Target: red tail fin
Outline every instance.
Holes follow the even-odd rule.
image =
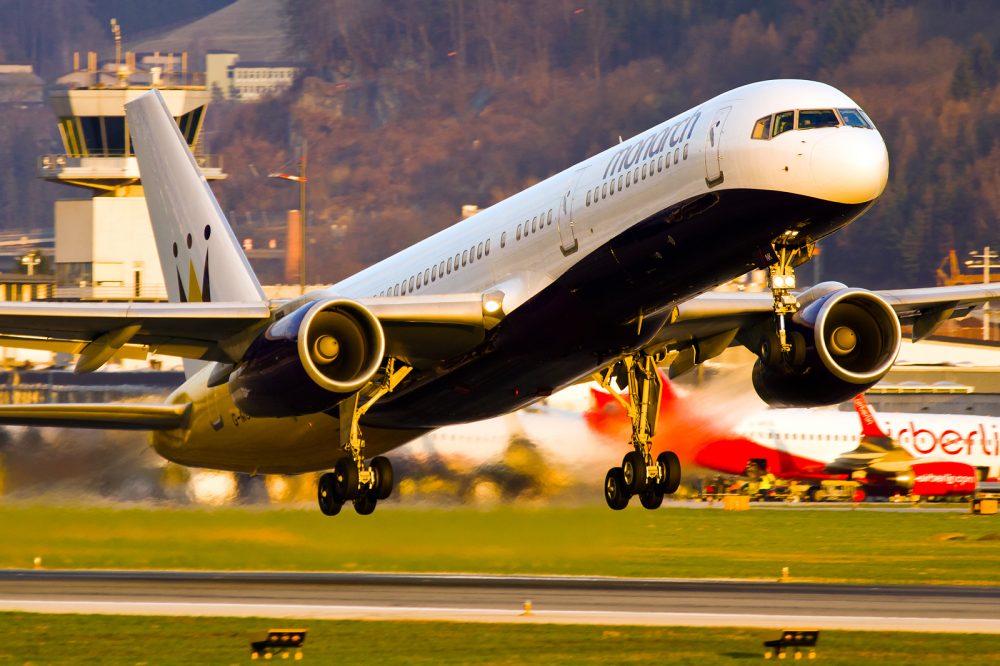
[[[853,399],[854,407],[860,418],[862,427],[862,435],[868,437],[888,437],[875,420],[874,413],[864,397],[864,394],[860,394]]]

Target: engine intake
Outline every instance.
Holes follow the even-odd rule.
[[[368,309],[350,299],[332,298],[304,305],[272,324],[251,345],[240,365],[230,378],[229,385],[236,405],[248,415],[260,417],[278,417],[313,413],[331,408],[364,386],[378,370],[384,357],[385,339],[380,322]]]
[[[765,355],[758,360],[753,369],[753,384],[759,396],[771,405],[804,407],[834,404],[850,399],[875,384],[889,371],[899,351],[901,336],[899,320],[887,302],[874,293],[825,283],[814,288],[822,294],[807,302],[791,320],[789,338],[806,347],[776,362],[765,363]],[[808,299],[808,291],[802,298]]]

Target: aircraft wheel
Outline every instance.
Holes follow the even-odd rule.
[[[374,489],[366,489],[353,500],[354,507],[356,512],[361,515],[369,515],[374,512],[378,501]]]
[[[772,331],[767,331],[764,335],[760,343],[759,356],[763,364],[768,367],[773,367],[779,365],[782,360],[782,356],[780,340],[776,332]]]
[[[375,492],[377,499],[382,500],[387,499],[392,493],[394,481],[394,475],[392,466],[390,460],[382,456],[373,458],[370,465],[375,477],[373,488]]]
[[[789,359],[791,366],[798,368],[805,364],[807,349],[806,338],[801,332],[793,331],[788,334],[788,342],[792,348],[789,354]]]
[[[664,498],[663,494],[656,485],[651,485],[639,495],[642,506],[647,509],[652,510],[658,509],[661,505]]]
[[[622,470],[625,483],[625,489],[629,495],[636,495],[641,493],[647,487],[647,478],[645,458],[640,452],[633,450],[626,454],[623,459],[621,470]]]
[[[340,511],[343,503],[336,500],[336,475],[329,473],[324,473],[319,479],[317,492],[319,506],[321,511],[324,515],[331,516],[337,515]]]
[[[349,458],[341,458],[336,464],[334,471],[336,482],[334,486],[335,490],[335,499],[341,503],[354,499],[359,496],[359,479],[357,465]]]
[[[670,451],[664,451],[657,456],[657,466],[659,467],[660,475],[659,489],[662,494],[672,494],[678,489],[681,478],[681,466],[678,458],[676,454]]]
[[[622,468],[617,467],[609,470],[606,476],[604,488],[605,498],[609,507],[614,510],[622,510],[628,505],[629,499],[625,486],[625,480]]]

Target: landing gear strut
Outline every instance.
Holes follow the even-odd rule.
[[[805,262],[812,254],[814,244],[795,244],[798,231],[787,231],[774,241],[773,246],[777,261],[769,267],[769,283],[774,302],[773,309],[776,319],[775,331],[767,331],[762,340],[759,355],[765,365],[774,366],[787,360],[792,366],[799,366],[805,360],[806,342],[802,334],[795,331],[789,332],[786,327],[786,317],[798,312],[799,304],[792,290],[796,288],[795,267]]]
[[[359,422],[366,412],[383,396],[393,391],[403,378],[413,369],[403,364],[397,369],[391,357],[387,362],[382,382],[368,394],[365,403],[360,403],[360,391],[340,404],[340,444],[347,454],[337,462],[333,472],[324,474],[320,477],[318,487],[318,501],[321,512],[327,515],[337,515],[345,503],[351,500],[357,513],[367,515],[374,511],[378,500],[384,500],[391,495],[394,479],[391,461],[379,455],[366,464],[364,455],[365,443]]]
[[[680,480],[680,465],[676,454],[666,450],[654,460],[652,456],[652,441],[658,418],[662,382],[653,356],[641,352],[626,357],[594,377],[626,410],[632,425],[631,444],[633,449],[624,456],[622,466],[608,470],[605,481],[605,500],[614,511],[624,509],[632,496],[638,495],[643,506],[649,509],[657,509],[661,504],[665,494],[671,494],[677,490]],[[620,386],[627,383],[629,390],[629,401],[622,398],[610,384],[613,377]]]

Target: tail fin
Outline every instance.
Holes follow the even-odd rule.
[[[875,419],[873,411],[864,397],[864,394],[859,394],[853,400],[854,407],[860,418],[862,427],[862,435],[865,437],[874,437],[887,438],[888,436],[878,424]]]
[[[137,160],[170,302],[263,302],[265,296],[251,267],[210,188],[159,91],[154,89],[125,104],[126,115]]]

